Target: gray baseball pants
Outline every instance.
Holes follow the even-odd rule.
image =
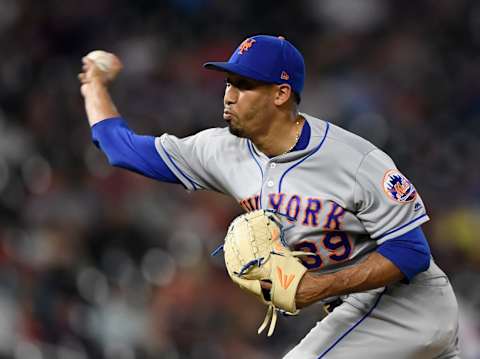
[[[287,353],[284,359],[396,359],[442,359],[459,358],[458,343],[458,310],[456,298],[447,276],[440,270],[432,260],[429,270],[416,276],[410,284],[399,283],[383,288],[347,296],[342,304],[315,326],[297,346]]]

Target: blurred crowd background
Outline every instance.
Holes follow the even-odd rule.
[[[282,318],[272,339],[255,335],[265,309],[235,287],[227,278],[221,259],[208,255],[222,240],[229,221],[240,212],[240,206],[224,196],[206,193],[187,194],[180,186],[159,183],[109,166],[101,153],[92,144],[77,80],[82,56],[96,48],[118,53],[126,68],[111,89],[120,111],[136,132],[159,135],[166,131],[182,137],[212,126],[222,126],[223,76],[201,69],[205,61],[227,59],[232,50],[247,36],[262,33],[285,36],[304,52],[307,68],[307,81],[300,110],[324,118],[362,135],[390,154],[402,171],[413,181],[425,201],[432,220],[424,226],[435,258],[451,279],[460,301],[462,359],[480,359],[480,140],[480,2],[463,0],[380,1],[376,0],[223,1],[219,0],[107,0],[85,1],[59,0],[0,0],[0,359],[22,359],[279,358],[303,336],[323,315],[321,307],[315,305],[294,318]]]

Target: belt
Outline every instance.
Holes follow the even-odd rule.
[[[328,314],[332,312],[333,312],[334,309],[342,304],[343,304],[343,300],[339,297],[332,301],[324,304],[323,307],[326,313]]]

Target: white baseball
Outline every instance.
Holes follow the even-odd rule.
[[[105,51],[101,50],[96,50],[87,54],[86,57],[94,62],[100,70],[107,72],[112,69],[115,59],[114,55]]]

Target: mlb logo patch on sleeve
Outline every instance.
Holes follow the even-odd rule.
[[[396,169],[393,169],[386,172],[383,179],[383,185],[384,191],[388,197],[395,201],[402,203],[410,202],[416,199],[417,193],[412,183],[402,174]]]

